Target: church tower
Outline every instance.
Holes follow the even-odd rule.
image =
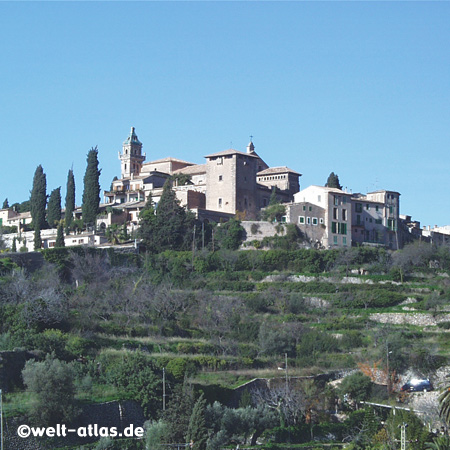
[[[139,175],[141,171],[142,164],[145,159],[145,153],[142,153],[142,143],[139,141],[134,129],[136,128],[132,127],[129,136],[123,144],[123,149],[121,154],[119,151],[119,158],[121,162],[121,178],[127,178]]]

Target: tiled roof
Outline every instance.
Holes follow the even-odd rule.
[[[229,149],[223,151],[211,154],[205,156],[205,158],[216,157],[231,155],[235,154],[244,155],[250,157],[258,157],[255,153],[251,154],[244,152],[239,151],[234,149]]]
[[[176,174],[187,174],[191,175],[198,174],[206,173],[206,164],[200,164],[192,166],[191,166],[175,170],[173,173]]]
[[[183,163],[189,165],[195,165],[195,163],[188,162],[186,161],[171,157],[167,157],[161,159],[144,163],[143,165],[149,165],[157,163],[168,162],[176,162]]]
[[[275,174],[288,173],[292,173],[296,175],[301,175],[301,174],[285,166],[280,166],[282,167],[272,167],[264,170],[257,173],[257,176],[262,176]]]

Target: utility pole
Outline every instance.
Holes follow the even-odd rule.
[[[0,388],[0,450],[3,450],[3,410],[2,395],[2,391]]]
[[[387,341],[386,346],[386,357],[387,375],[387,394],[389,399],[391,387],[390,384],[390,378],[389,359],[389,354],[393,353],[391,352],[393,351],[389,351],[389,344]]]
[[[165,391],[165,368],[163,368],[163,410],[164,412],[166,408],[165,399],[166,396]]]
[[[194,264],[195,250],[195,245],[196,229],[196,225],[194,224],[193,232],[192,249],[192,269]]]
[[[287,353],[285,353],[285,378],[286,376],[285,383],[285,390],[286,400],[287,402],[288,394],[288,366]]]
[[[204,251],[205,243],[205,237],[204,233],[205,233],[204,221],[202,221],[202,251]]]
[[[406,427],[409,425],[405,422],[400,425],[401,433],[401,450],[406,450]]]

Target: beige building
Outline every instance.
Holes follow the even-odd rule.
[[[380,245],[393,249],[398,249],[402,247],[401,236],[398,231],[399,223],[399,207],[400,193],[394,191],[380,190],[364,194],[354,194],[352,197],[353,222],[352,220],[352,239],[355,244]]]
[[[353,245],[379,245],[394,249],[401,248],[403,244],[401,235],[398,231],[399,221],[399,192],[382,190],[365,194],[353,194],[334,188],[319,186],[311,186],[295,194],[293,203],[287,205],[287,221],[296,224],[314,246],[324,248],[347,247]]]
[[[328,248],[348,247],[352,245],[351,225],[352,221],[351,194],[339,189],[312,185],[294,195],[294,203],[287,205],[287,222],[295,223],[306,237],[310,240],[311,244],[317,247]]]
[[[7,227],[16,226],[18,231],[26,225],[30,224],[32,221],[31,214],[30,212],[18,213],[11,208],[6,209],[0,209],[0,227],[4,226]]]
[[[113,181],[110,190],[104,193],[107,205],[127,208],[132,215],[133,203],[137,212],[150,195],[156,204],[160,200],[164,183],[170,178],[177,197],[182,205],[195,212],[199,216],[213,220],[218,220],[239,214],[241,218],[254,219],[258,217],[260,209],[268,205],[272,189],[276,187],[278,198],[282,201],[292,201],[294,193],[299,190],[299,174],[285,166],[270,168],[255,151],[253,141],[248,144],[246,153],[232,149],[206,155],[206,164],[196,164],[170,157],[144,163],[146,155],[142,151],[142,146],[133,127],[130,134],[123,144],[122,152],[118,154],[121,164],[121,178]]]

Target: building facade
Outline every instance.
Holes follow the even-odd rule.
[[[137,212],[141,209],[150,195],[156,204],[160,199],[165,182],[169,179],[181,205],[196,212],[198,216],[227,219],[237,214],[242,218],[257,219],[260,209],[268,205],[272,189],[276,188],[278,199],[284,202],[292,201],[294,193],[299,190],[299,173],[286,167],[278,167],[270,168],[256,152],[253,142],[248,143],[246,152],[231,149],[206,155],[206,164],[196,164],[170,157],[145,163],[146,154],[142,152],[142,146],[133,127],[130,134],[123,144],[119,157],[121,165],[121,178],[113,181],[110,190],[104,192],[105,200],[108,205],[129,209],[131,215],[134,204]]]

